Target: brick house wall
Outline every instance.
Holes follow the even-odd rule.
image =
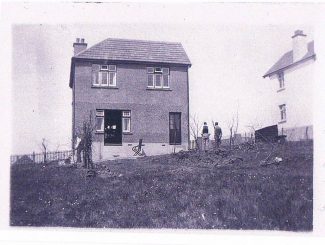
[[[94,61],[75,60],[73,95],[74,100],[73,109],[73,133],[75,134],[82,125],[83,121],[88,119],[91,111],[95,122],[95,113],[96,109],[106,109],[131,110],[131,132],[122,134],[122,146],[104,146],[104,137],[103,133],[94,133],[94,160],[99,159],[107,159],[113,156],[123,156],[125,157],[133,155],[131,148],[138,143],[139,139],[143,139],[144,149],[147,155],[167,153],[175,149],[169,145],[169,112],[181,112],[181,145],[176,146],[177,150],[185,150],[188,148],[189,136],[189,105],[188,82],[188,66],[182,65],[160,64],[110,63],[108,64],[115,64],[117,69],[116,78],[116,88],[112,88],[92,87],[92,66],[94,63],[99,64],[105,64]],[[147,88],[147,66],[161,66],[170,68],[170,89],[166,90],[155,90]]]

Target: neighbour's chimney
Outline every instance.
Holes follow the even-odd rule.
[[[76,42],[74,43],[73,44],[74,52],[74,56],[76,55],[87,48],[87,43],[85,43],[85,39],[83,38],[76,38]]]
[[[300,60],[307,54],[308,50],[306,38],[307,35],[304,34],[302,30],[296,30],[294,33],[293,37],[292,35],[293,45],[293,62],[299,61]]]

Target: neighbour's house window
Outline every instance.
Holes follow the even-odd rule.
[[[122,114],[122,126],[123,132],[131,132],[131,111],[123,111]]]
[[[280,89],[284,88],[285,84],[284,83],[284,73],[282,72],[281,71],[278,75],[279,85],[279,87]]]
[[[99,132],[104,132],[104,110],[96,110],[96,131]]]
[[[150,88],[169,88],[169,68],[159,67],[147,67],[147,86]]]
[[[286,105],[284,104],[279,106],[280,112],[280,117],[281,121],[285,121],[286,119]]]
[[[93,86],[110,87],[116,87],[116,65],[101,65],[98,71],[97,72],[93,72]]]

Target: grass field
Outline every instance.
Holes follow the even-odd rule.
[[[243,145],[230,152],[226,149],[218,152],[189,152],[130,160],[117,160],[96,164],[97,177],[86,177],[86,171],[80,167],[60,166],[55,162],[47,164],[19,164],[11,166],[11,226],[57,226],[80,227],[141,228],[178,228],[213,229],[262,229],[304,231],[312,231],[313,199],[312,183],[313,155],[312,142],[279,144],[272,148],[267,143],[253,146]],[[277,156],[283,158],[283,163],[260,166],[261,160],[271,159]]]

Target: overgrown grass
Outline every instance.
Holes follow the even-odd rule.
[[[213,229],[262,229],[304,231],[312,230],[313,199],[312,184],[312,143],[278,145],[271,155],[282,157],[285,161],[279,165],[259,166],[260,161],[270,153],[270,147],[266,144],[250,150],[237,148],[229,156],[240,156],[245,160],[224,164],[226,158],[213,153],[195,153],[150,157],[134,160],[112,161],[97,165],[99,175],[94,178],[87,178],[85,169],[61,166],[54,163],[45,165],[34,164],[22,165],[13,165],[11,169],[11,226],[58,226],[81,227],[142,228],[178,228]]]

